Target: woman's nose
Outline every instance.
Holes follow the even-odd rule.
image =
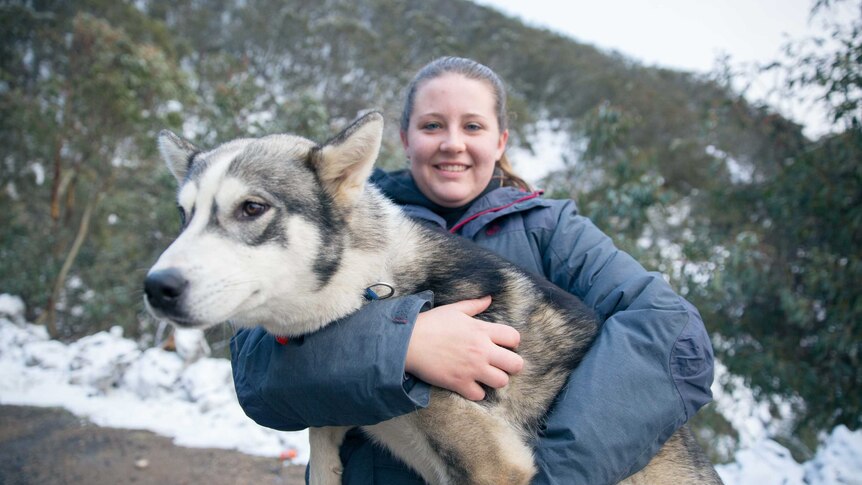
[[[441,143],[440,148],[441,151],[449,153],[458,153],[465,150],[465,144],[461,133],[456,130],[449,130]]]

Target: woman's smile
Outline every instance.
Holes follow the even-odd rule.
[[[469,169],[469,167],[464,165],[443,163],[444,164],[439,164],[434,166],[439,170],[445,172],[455,173],[459,172],[463,172]]]

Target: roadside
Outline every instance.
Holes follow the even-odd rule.
[[[283,466],[278,459],[253,456],[229,450],[177,447],[169,439],[147,431],[106,428],[101,428],[62,409],[12,406],[2,405],[0,409],[0,483],[7,485],[42,484],[95,485],[151,484],[166,485],[234,485],[244,484],[267,485],[300,485],[304,483],[304,466]]]

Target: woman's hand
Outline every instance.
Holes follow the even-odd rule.
[[[482,321],[472,317],[487,309],[491,302],[491,296],[479,299],[468,300],[441,306],[419,314],[408,347],[405,366],[406,371],[430,384],[453,391],[471,400],[481,400],[486,395],[480,383],[493,388],[501,388],[508,384],[509,375],[516,374],[523,369],[523,359],[511,350],[520,344],[520,335],[515,329],[506,325]]]

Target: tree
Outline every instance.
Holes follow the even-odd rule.
[[[10,189],[4,195],[4,226],[12,229],[4,235],[4,262],[0,264],[0,272],[13,290],[28,297],[30,307],[43,308],[42,318],[52,336],[73,332],[72,321],[84,314],[84,305],[91,299],[92,289],[112,280],[118,282],[128,277],[129,262],[121,259],[122,251],[110,250],[91,238],[94,233],[104,233],[110,223],[111,206],[121,203],[127,189],[141,183],[141,177],[152,165],[154,127],[171,123],[168,100],[182,98],[183,79],[163,49],[111,25],[111,21],[93,14],[114,15],[113,21],[134,25],[139,37],[157,37],[158,30],[143,36],[141,26],[152,23],[135,8],[92,2],[71,6],[66,2],[28,2],[2,7],[2,25],[26,25],[10,30],[1,74],[6,88],[0,91],[3,122],[0,135],[8,152],[2,175]],[[107,273],[91,272],[75,263],[106,251],[118,255]],[[104,314],[125,313],[136,307],[132,293]],[[62,311],[69,328],[61,329],[57,327],[58,311]],[[38,174],[35,179],[27,177],[28,171]]]
[[[637,116],[616,107],[605,101],[577,122],[583,147],[574,154],[579,163],[571,163],[564,173],[551,175],[545,181],[552,197],[575,198],[582,212],[589,215],[592,221],[610,235],[617,245],[636,256],[648,267],[660,266],[657,248],[642,238],[652,235],[657,236],[653,223],[658,215],[665,214],[671,204],[679,200],[679,195],[667,186],[656,161],[655,150],[648,147],[642,147],[631,138],[639,123]]]
[[[862,130],[859,123],[862,70],[862,9],[847,30],[837,27],[830,32],[838,51],[806,51],[807,46],[823,45],[823,41],[791,43],[787,50],[789,57],[767,66],[769,70],[783,69],[787,95],[798,95],[813,87],[822,89],[821,101],[825,103],[838,131],[811,142],[774,114],[754,128],[768,137],[775,156],[755,159],[757,176],[710,191],[711,218],[707,234],[715,248],[712,277],[707,286],[697,285],[695,299],[721,341],[716,350],[731,372],[743,376],[766,399],[780,395],[797,403],[795,429],[803,441],[794,441],[795,450],[804,454],[815,445],[817,432],[842,424],[856,430],[862,423],[862,375],[858,371],[862,356],[862,220]],[[829,7],[828,2],[820,2],[814,11]]]

